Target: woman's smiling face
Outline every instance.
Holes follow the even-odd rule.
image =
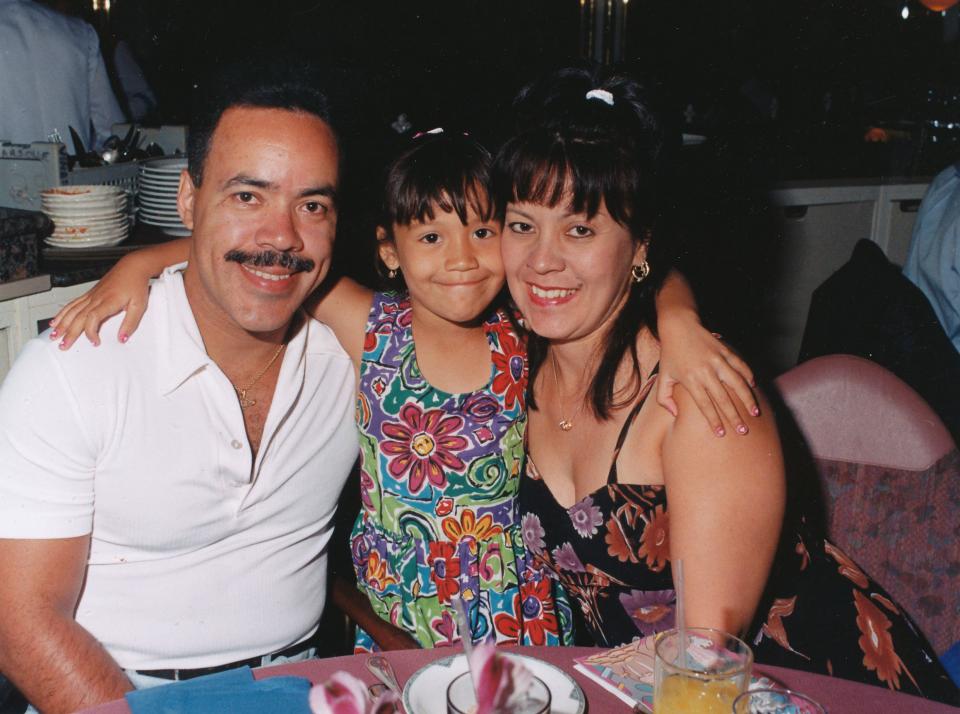
[[[501,248],[509,289],[529,328],[540,336],[553,341],[570,342],[601,337],[624,303],[629,292],[631,266],[644,260],[646,246],[633,238],[628,228],[613,219],[602,201],[595,216],[571,211],[569,193],[553,206],[529,202],[514,202],[507,205]]]

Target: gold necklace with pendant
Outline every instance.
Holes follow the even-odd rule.
[[[237,386],[231,382],[231,384],[235,390],[238,396],[241,409],[244,410],[255,405],[257,403],[255,399],[248,399],[246,395],[249,390],[256,384],[277,359],[286,345],[282,342],[267,363],[253,379],[249,384],[242,388]]]
[[[563,409],[561,391],[559,382],[557,362],[555,354],[551,353],[554,376],[557,393],[558,409],[560,415],[560,419],[557,424],[560,429],[565,432],[571,431],[574,427],[574,421],[579,416],[584,404],[582,398],[575,412],[570,419],[563,417]]]

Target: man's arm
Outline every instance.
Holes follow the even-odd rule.
[[[133,687],[120,668],[101,645],[75,621],[74,614],[84,580],[90,540],[89,536],[59,539],[0,539],[0,639],[0,669],[21,691],[34,706],[46,714],[69,712],[121,697]]]

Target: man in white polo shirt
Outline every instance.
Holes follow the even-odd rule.
[[[63,352],[44,335],[28,344],[0,391],[0,669],[43,712],[66,712],[112,699],[151,678],[176,679],[307,650],[325,601],[327,543],[338,496],[358,451],[352,416],[355,383],[351,362],[326,326],[304,316],[299,306],[328,273],[337,219],[338,148],[323,96],[287,68],[290,80],[223,82],[192,126],[188,171],[180,179],[179,210],[193,237],[189,266],[168,267],[153,289],[143,324],[127,344],[80,345]]]

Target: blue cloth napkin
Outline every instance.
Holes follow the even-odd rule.
[[[171,684],[128,692],[125,696],[132,714],[310,714],[308,695],[311,685],[309,680],[300,677],[286,676],[254,680],[249,666]]]

